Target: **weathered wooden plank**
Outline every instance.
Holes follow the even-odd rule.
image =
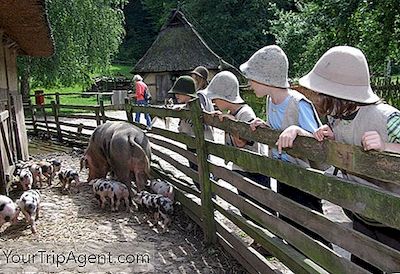
[[[195,138],[190,136],[186,134],[175,132],[159,128],[153,127],[152,129],[147,131],[149,133],[159,135],[185,144],[190,147],[196,147]]]
[[[190,111],[186,109],[170,109],[163,106],[148,106],[130,105],[132,112],[144,112],[148,113],[152,116],[156,116],[164,118],[165,117],[169,117],[180,118],[185,119],[190,118]]]
[[[240,190],[258,201],[259,203],[269,207],[290,219],[298,223],[303,224],[309,229],[331,242],[341,247],[355,255],[387,272],[397,272],[400,266],[400,252],[372,239],[365,235],[350,228],[334,222],[328,219],[322,214],[299,204],[263,186],[256,184],[240,175],[222,167],[210,164],[210,168],[213,174],[222,179],[228,182]]]
[[[57,132],[57,138],[59,142],[62,142],[63,138],[61,130],[61,128],[58,115],[58,106],[55,101],[51,101],[53,113],[55,124],[56,124]]]
[[[35,105],[34,103],[31,107],[34,109],[51,109],[52,105],[51,107],[51,104]]]
[[[99,107],[100,111],[100,113],[102,120],[103,123],[106,123],[107,119],[105,113],[104,103],[101,99]]]
[[[165,180],[169,182],[177,188],[182,190],[188,193],[195,195],[196,197],[200,197],[200,193],[199,192],[194,186],[195,185],[189,185],[185,182],[176,178],[174,178],[170,176],[164,171],[161,169],[156,168],[153,166],[151,166],[151,170],[154,174],[156,178],[157,177]]]
[[[263,257],[258,256],[249,250],[245,248],[238,238],[233,236],[233,232],[219,221],[215,219],[217,231],[218,231],[219,235],[217,234],[218,238],[218,242],[234,257],[251,273],[276,273],[269,268],[269,262]],[[201,209],[198,203],[194,201],[188,196],[178,190],[178,194],[175,199],[182,203],[185,213],[203,229],[204,229],[205,224],[201,218]]]
[[[306,158],[318,162],[324,162],[346,170],[351,172],[379,180],[400,184],[400,155],[388,153],[379,153],[375,151],[365,152],[362,147],[344,144],[329,140],[323,142],[319,142],[312,138],[298,136],[295,141],[292,149],[286,149],[285,151],[294,156]],[[280,131],[264,128],[259,128],[252,133],[247,123],[225,120],[221,123],[218,118],[204,113],[204,119],[205,123],[222,129],[228,132],[236,133],[243,137],[243,138],[267,144],[272,147],[276,147],[275,143],[280,135]],[[377,167],[371,170],[371,166]]]
[[[190,168],[189,167],[182,164],[168,155],[152,147],[152,153],[166,161],[185,174],[193,180],[193,181],[198,182],[198,174]]]
[[[191,152],[181,147],[176,146],[176,145],[171,143],[167,141],[161,140],[154,137],[148,136],[148,137],[151,142],[152,143],[163,147],[173,151],[181,155],[187,159],[191,162],[197,164],[197,157]]]
[[[228,249],[229,253],[231,253],[249,272],[253,273],[268,274],[268,273],[275,274],[275,272],[266,258],[258,254],[254,249],[249,247],[235,232],[228,227],[222,222],[216,219],[216,226],[217,232],[220,236],[219,241],[220,243],[226,241],[224,247]],[[225,245],[228,243],[229,247]]]
[[[281,239],[267,230],[268,229],[262,229],[251,222],[247,222],[245,218],[237,214],[226,206],[218,202],[215,204],[215,208],[236,225],[254,239],[266,249],[276,256],[278,258],[295,273],[328,273],[328,272],[310,260]]]
[[[9,111],[7,110],[3,111],[0,113],[0,121],[1,123],[7,119],[9,118]]]
[[[11,166],[13,163],[12,155],[11,151],[9,147],[9,141],[7,137],[4,125],[3,121],[2,123],[1,121],[0,126],[1,135],[4,147],[6,151],[6,155],[8,160],[8,166]]]
[[[305,169],[295,165],[256,154],[248,151],[236,149],[236,148],[213,143],[207,142],[208,149],[214,154],[227,160],[234,162],[240,166],[251,172],[260,173],[277,179],[277,180],[336,204],[367,217],[374,219],[389,226],[400,229],[400,198],[398,195],[379,189],[349,181],[333,176],[324,175],[323,172],[309,168]]]
[[[251,202],[227,189],[216,184],[214,185],[216,194],[252,218],[252,219],[266,227],[269,231],[285,240],[322,267],[332,273],[363,273],[367,274],[368,272],[360,267],[352,263],[348,260],[335,253],[334,251],[323,245],[298,229],[290,225],[276,216],[255,205]],[[278,259],[282,259],[279,256]]]
[[[200,203],[200,199],[196,199],[196,201],[189,196],[192,194],[185,193],[181,191],[177,191],[175,194],[175,199],[180,202],[183,206],[187,208],[192,212],[193,212],[197,219],[200,219],[200,222],[203,223],[202,227],[204,228],[204,221],[202,215],[202,211]]]
[[[99,106],[92,106],[76,105],[60,104],[59,106],[60,108],[69,109],[74,109],[83,110],[94,111],[99,110]]]
[[[63,122],[59,121],[60,125],[72,127],[78,127],[78,126],[83,129],[89,130],[93,130],[97,127],[91,126],[90,126],[82,124],[77,125],[76,123]]]
[[[206,229],[204,230],[205,240],[205,244],[211,244],[216,243],[217,239],[216,233],[216,229],[214,219],[214,209],[212,201],[212,196],[210,176],[209,168],[208,163],[208,154],[204,134],[204,125],[202,119],[202,111],[199,99],[195,99],[189,103],[191,114],[191,119],[193,126],[193,130],[196,137],[196,150],[198,167],[199,183],[201,188],[201,192],[202,210]]]
[[[122,121],[127,122],[127,120],[126,119],[122,119],[113,117],[110,117],[106,115],[104,116],[107,121]]]
[[[96,120],[96,116],[92,115],[78,114],[64,114],[60,113],[59,116],[60,117],[66,118],[79,119]]]

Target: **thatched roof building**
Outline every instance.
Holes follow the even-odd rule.
[[[46,12],[44,0],[0,0],[0,100],[0,126],[2,130],[2,134],[0,138],[0,193],[4,195],[7,178],[13,173],[16,159],[26,160],[29,156],[28,151],[28,145],[22,101],[22,97],[18,88],[17,59],[17,55],[44,56],[50,56],[54,51],[54,44]]]
[[[133,72],[141,74],[145,82],[149,85],[152,96],[158,102],[162,102],[166,96],[166,92],[170,89],[175,79],[179,76],[188,73],[199,65],[206,67],[212,75],[218,72],[221,68],[232,67],[213,51],[208,46],[191,24],[179,10],[173,10],[169,18],[160,31],[156,39],[146,53],[137,63],[133,68]]]
[[[48,56],[52,54],[54,50],[54,45],[45,8],[45,0],[12,0],[0,0],[0,31],[4,33],[9,38],[16,43],[19,49],[18,54],[34,56]]]
[[[138,73],[173,72],[192,70],[200,64],[209,69],[213,69],[217,70],[222,60],[222,58],[212,51],[185,17],[179,10],[173,10],[168,20],[161,29],[159,34],[154,42],[142,58],[138,61],[133,70]]]

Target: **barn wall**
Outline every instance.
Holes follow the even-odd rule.
[[[0,137],[0,146],[1,152],[0,161],[0,192],[4,192],[4,188],[6,180],[6,176],[12,172],[16,159],[27,160],[29,156],[28,151],[28,144],[22,100],[22,96],[18,90],[17,61],[17,53],[16,48],[9,48],[4,43],[2,35],[0,35],[0,115],[1,119],[0,128],[1,132]]]
[[[22,96],[18,90],[17,62],[17,54],[16,49],[12,49],[6,48],[5,53],[7,65],[7,74],[10,98],[12,107],[10,115],[12,119],[14,127],[13,129],[14,135],[14,142],[15,142],[18,159],[26,160],[29,156],[28,149],[28,142],[22,100]]]

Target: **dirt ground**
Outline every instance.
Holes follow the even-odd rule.
[[[174,222],[167,233],[161,233],[158,227],[154,227],[149,216],[142,212],[128,213],[124,212],[112,213],[108,210],[100,210],[89,185],[84,185],[79,193],[62,194],[59,186],[54,185],[50,188],[43,189],[42,217],[38,220],[37,235],[32,235],[29,229],[21,220],[17,226],[0,230],[0,242],[5,242],[3,246],[17,246],[26,250],[29,246],[33,251],[44,245],[55,254],[72,250],[80,250],[85,254],[97,254],[111,251],[115,253],[129,255],[133,252],[150,254],[151,262],[126,264],[121,263],[107,264],[92,264],[88,267],[81,267],[75,260],[71,263],[59,264],[54,268],[54,264],[36,265],[27,267],[16,264],[6,264],[14,273],[28,271],[34,272],[43,271],[56,273],[63,271],[74,273],[130,273],[134,272],[147,273],[246,273],[244,269],[230,256],[225,253],[219,248],[207,248],[202,245],[202,232],[182,211],[178,204],[175,209]],[[44,146],[32,139],[29,152],[37,158],[56,158],[62,160],[64,167],[72,167],[79,170],[79,160],[82,150],[56,146],[49,142]],[[324,211],[326,216],[332,220],[350,226],[350,221],[345,216],[340,208],[324,200]],[[157,157],[153,157],[158,164],[162,163],[162,168],[173,173],[174,177],[190,181],[190,179],[171,165]],[[267,259],[277,273],[293,273],[274,258]],[[250,243],[252,239],[220,215],[216,217],[223,221],[226,225],[243,236],[244,241]],[[176,153],[166,150],[165,152],[183,164],[187,164],[187,160]],[[108,117],[125,118],[125,112],[121,111],[107,112]],[[223,142],[223,134],[222,130],[217,130],[214,135],[217,142]],[[212,156],[211,161],[218,165],[225,165],[223,159]],[[348,258],[349,253],[335,246],[335,251]],[[4,257],[0,249],[0,270],[4,270]],[[171,129],[176,131],[177,119],[170,119]],[[165,123],[161,120],[155,120],[155,127],[165,127]],[[220,180],[224,186],[236,192],[234,187],[227,183]],[[84,170],[81,175],[84,181],[87,176]],[[271,188],[276,188],[274,179]],[[75,123],[88,123],[82,120]],[[21,193],[15,193],[15,199]],[[143,115],[141,122],[145,123]],[[91,125],[95,126],[93,120]]]
[[[134,273],[245,273],[242,267],[231,257],[218,248],[206,248],[202,243],[202,234],[200,229],[185,216],[179,205],[175,206],[174,220],[168,232],[162,233],[160,228],[153,225],[154,221],[151,216],[143,212],[135,212],[129,213],[122,210],[113,214],[108,206],[104,211],[98,205],[91,188],[87,183],[83,184],[79,193],[62,193],[58,179],[54,179],[53,186],[40,189],[42,197],[40,217],[37,223],[37,234],[32,234],[30,228],[24,221],[21,213],[20,219],[16,225],[5,224],[0,231],[0,273],[7,273]],[[80,151],[71,149],[65,152],[45,153],[55,149],[54,145],[52,149],[43,148],[39,154],[33,155],[35,159],[52,158],[61,160],[63,168],[70,167],[79,170]],[[113,260],[109,261],[96,261],[93,256],[93,264],[88,259],[90,255],[101,255],[105,254]],[[14,191],[11,195],[13,199],[18,198],[22,191]],[[137,255],[149,254],[148,260],[137,259]],[[33,254],[37,255],[34,263],[26,258]],[[79,175],[84,182],[87,177],[86,170]],[[38,143],[32,140],[32,147],[37,148]],[[85,254],[87,259],[84,266],[83,263]]]

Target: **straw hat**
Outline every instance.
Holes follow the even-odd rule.
[[[134,75],[133,80],[134,81],[142,81],[143,79],[140,75],[136,74],[138,75]]]
[[[240,69],[245,76],[247,78],[258,82],[267,85],[280,88],[287,88],[290,86],[288,82],[288,67],[289,65],[287,57],[283,50],[278,46],[274,45],[270,45],[262,48],[253,54],[248,61],[240,66]]]
[[[190,74],[194,74],[202,78],[207,81],[208,80],[209,72],[204,66],[199,66],[194,69],[194,70],[190,72]]]
[[[192,77],[188,76],[182,76],[177,79],[172,88],[170,91],[167,92],[170,94],[180,94],[187,95],[193,97],[197,97],[196,92],[194,79]]]
[[[372,91],[370,84],[370,76],[367,61],[364,55],[359,49],[348,46],[338,46],[330,49],[320,58],[312,70],[305,76],[298,80],[300,85],[317,92],[338,98],[361,103],[375,103],[381,99]]]
[[[222,71],[215,75],[206,89],[207,95],[211,100],[216,99],[222,99],[229,102],[237,104],[245,102],[241,97],[239,93],[239,84],[238,80],[234,74],[228,71]]]

